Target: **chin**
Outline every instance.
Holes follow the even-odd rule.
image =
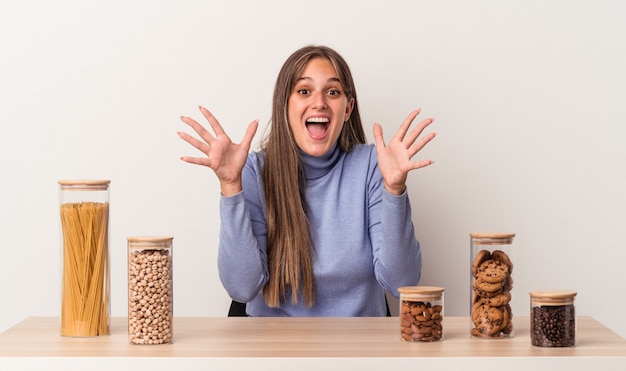
[[[315,147],[308,147],[302,151],[311,156],[316,157],[322,156],[329,152],[332,147],[333,146],[326,146],[322,147],[318,146],[313,146]]]

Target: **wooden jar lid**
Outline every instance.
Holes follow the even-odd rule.
[[[134,237],[127,237],[129,248],[134,249],[140,250],[145,249],[170,249],[173,237],[167,236],[138,236]]]
[[[431,300],[441,298],[445,288],[433,286],[405,286],[398,288],[399,293],[403,296],[410,297],[410,298],[431,299]]]
[[[578,292],[573,291],[563,290],[543,290],[539,291],[528,292],[533,303],[541,305],[559,305],[572,304],[577,293]]]
[[[111,181],[109,180],[58,180],[58,184],[65,190],[107,190],[109,185]]]
[[[482,232],[474,232],[469,234],[473,242],[477,244],[511,244],[514,237],[515,237],[516,233],[504,233]]]

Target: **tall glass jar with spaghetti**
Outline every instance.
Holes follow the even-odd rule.
[[[149,237],[128,237],[128,329],[129,343],[148,345],[173,343],[173,282],[172,237]]]
[[[489,339],[509,338],[514,336],[513,317],[511,306],[513,283],[512,272],[513,274],[512,244],[515,233],[470,233],[470,245],[471,249],[470,260],[470,315],[471,335],[475,337]]]
[[[73,337],[92,337],[110,334],[110,274],[108,237],[109,239],[109,180],[59,180],[60,192],[60,226],[62,237],[62,268],[61,335]]]

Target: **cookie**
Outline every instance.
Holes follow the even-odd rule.
[[[473,276],[476,277],[477,272],[480,265],[482,263],[487,260],[491,259],[491,253],[487,250],[480,250],[476,255],[473,261],[471,271]]]
[[[511,332],[512,332],[513,325],[512,324],[512,312],[511,308],[509,304],[500,307],[497,307],[502,311],[503,315],[503,324],[500,330],[498,330],[503,332],[505,328],[510,328],[509,334]]]
[[[477,301],[472,305],[471,314],[471,319],[474,323],[478,322],[479,310],[480,309],[484,307],[484,304],[479,301]]]
[[[496,338],[499,336],[496,332],[496,334],[489,334],[481,332],[480,330],[476,328],[472,328],[471,331],[472,336],[476,337],[491,338]]]
[[[510,319],[506,326],[502,329],[502,333],[505,334],[509,335],[510,334],[513,332],[513,324],[511,320]]]
[[[511,290],[513,287],[513,279],[511,275],[509,274],[505,280],[504,285],[504,289],[507,291],[511,291]]]
[[[511,306],[507,302],[507,304],[503,306],[503,310],[506,312],[507,318],[509,318],[511,320],[513,319],[513,315]]]
[[[479,278],[478,278],[473,281],[473,288],[476,290],[489,293],[500,292],[502,291],[504,286],[505,280],[499,282],[491,283],[483,280]]]
[[[480,334],[493,335],[501,331],[508,323],[508,317],[500,307],[493,307],[485,305],[479,305],[475,310],[472,319],[476,329]]]
[[[513,321],[512,323],[513,315],[512,310],[509,304],[508,304],[506,305],[505,306],[505,314],[506,312],[508,318],[508,322],[506,326],[502,329],[502,333],[507,334],[511,334],[513,331]]]
[[[498,260],[490,259],[480,264],[478,268],[476,277],[481,279],[486,282],[493,283],[504,281],[509,274],[508,266],[504,264]]]
[[[471,332],[472,336],[476,337],[487,338],[499,338],[502,336],[500,331],[492,334],[485,333],[481,333],[479,329],[475,328],[472,328]]]
[[[488,292],[479,290],[475,290],[477,294],[481,298],[491,298],[499,295],[503,293],[505,291],[502,289],[499,290],[494,292]]]
[[[481,297],[479,300],[480,303],[485,305],[497,307],[507,305],[511,300],[511,295],[509,291],[504,291],[498,295],[491,297]]]
[[[509,274],[512,273],[513,269],[513,264],[506,253],[504,251],[500,250],[496,250],[491,253],[491,255],[492,259],[500,261],[505,265],[508,267]]]

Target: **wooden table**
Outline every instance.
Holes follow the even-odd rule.
[[[59,320],[55,317],[30,317],[0,335],[0,370],[37,369],[90,370],[138,367],[148,367],[152,370],[171,369],[181,370],[198,369],[229,370],[233,369],[266,370],[288,369],[325,371],[334,369],[351,370],[386,370],[400,366],[411,366],[413,370],[424,367],[443,368],[482,369],[497,366],[512,370],[572,367],[579,369],[626,370],[626,341],[590,317],[577,317],[576,348],[540,348],[530,345],[529,317],[515,317],[515,337],[511,339],[488,340],[469,337],[469,319],[465,317],[446,317],[444,321],[444,341],[432,343],[407,343],[400,340],[398,318],[224,318],[213,317],[193,318],[177,317],[174,323],[174,343],[163,345],[132,345],[128,343],[126,318],[118,317],[112,318],[111,335],[91,338],[72,338],[59,336]]]

